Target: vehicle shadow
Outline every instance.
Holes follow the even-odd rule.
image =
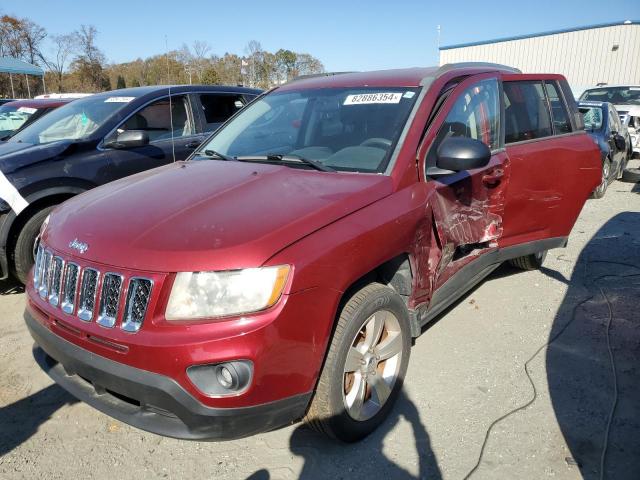
[[[20,294],[24,292],[24,286],[15,280],[10,277],[10,278],[4,280],[0,280],[0,295],[5,295]]]
[[[556,419],[573,457],[566,459],[567,463],[577,465],[584,479],[640,479],[640,382],[638,361],[640,350],[640,242],[640,213],[624,212],[613,217],[598,230],[580,254],[569,283],[569,287],[555,318],[549,338],[550,343],[546,351],[546,368],[549,391]]]
[[[415,405],[402,390],[389,416],[372,434],[360,442],[349,444],[333,441],[303,425],[297,426],[290,439],[289,449],[293,454],[303,458],[304,463],[298,478],[302,480],[333,478],[364,478],[441,479],[442,475],[431,447],[430,439],[426,428]],[[410,425],[412,433],[411,441],[402,440],[407,447],[415,449],[418,465],[418,474],[414,475],[388,457],[384,452],[385,441],[398,441],[389,437],[390,433],[403,418]],[[260,469],[249,476],[247,480],[268,480],[270,475],[267,469]]]
[[[27,440],[36,433],[41,425],[51,418],[54,413],[65,405],[75,403],[79,401],[57,385],[53,384],[13,403],[0,408],[0,458]]]
[[[290,440],[290,451],[296,455],[303,457],[304,465],[299,477],[303,480],[321,478],[327,478],[327,460],[331,463],[336,473],[341,472],[359,478],[403,478],[436,479],[443,478],[431,447],[430,439],[426,428],[415,405],[402,389],[399,397],[389,416],[383,424],[367,438],[361,442],[353,444],[336,444],[304,426],[299,426],[294,432]],[[402,418],[411,426],[412,438],[407,444],[407,448],[414,448],[418,458],[418,475],[414,477],[411,473],[386,456],[384,452],[384,441]]]

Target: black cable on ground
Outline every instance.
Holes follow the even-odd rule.
[[[522,405],[515,408],[494,420],[486,430],[484,438],[476,464],[472,468],[463,478],[467,480],[477,471],[481,464],[491,432],[496,425],[505,419],[518,412],[524,410],[534,403],[537,398],[537,390],[529,371],[529,365],[537,356],[542,350],[549,346],[559,338],[573,322],[576,317],[578,309],[593,299],[596,294],[591,294],[585,299],[578,303],[573,309],[571,318],[562,327],[556,334],[538,348],[528,360],[524,363],[524,371],[533,390],[533,396],[529,401]],[[605,432],[605,440],[601,457],[600,480],[604,479],[604,466],[608,444],[608,439],[610,427],[615,411],[618,399],[617,377],[615,363],[615,359],[610,344],[610,327],[612,322],[613,316],[612,308],[609,300],[600,286],[598,286],[609,308],[609,317],[606,330],[607,344],[613,373],[614,383],[614,399]],[[621,265],[640,270],[638,266],[622,262],[599,260],[585,261],[585,280],[588,281],[587,270],[588,265],[592,263],[604,263]],[[613,274],[604,274],[593,279],[588,283],[592,284],[598,280],[610,277],[626,278],[631,277],[640,277],[640,274],[619,275]]]

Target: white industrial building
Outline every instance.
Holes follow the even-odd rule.
[[[622,22],[593,25],[527,35],[461,44],[440,47],[440,65],[456,62],[480,61],[504,64],[518,68],[524,73],[559,73],[565,75],[575,94],[580,94],[584,89],[601,84],[631,84],[640,85],[640,21],[626,21]]]

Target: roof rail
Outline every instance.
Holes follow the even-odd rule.
[[[519,69],[501,64],[486,62],[459,62],[457,63],[449,63],[439,67],[434,73],[423,78],[421,82],[421,86],[429,86],[435,79],[452,70],[464,68],[471,68],[475,67],[480,68],[485,68],[504,71],[511,73],[523,73]]]
[[[353,73],[357,73],[353,71],[342,71],[340,72],[326,72],[314,74],[310,74],[300,75],[295,77],[291,80],[285,83],[290,83],[311,78],[322,77],[326,77],[344,74]]]

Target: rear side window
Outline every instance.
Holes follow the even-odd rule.
[[[492,150],[499,148],[499,97],[497,79],[483,80],[468,88],[459,96],[450,110],[438,134],[431,151],[435,152],[439,144],[448,137],[467,137],[482,141]]]
[[[230,117],[243,107],[245,103],[244,98],[240,95],[212,94],[201,94],[200,99],[206,123],[205,128],[205,132],[210,132],[215,130]]]
[[[552,135],[552,124],[542,83],[535,81],[518,81],[516,82],[504,82],[503,86],[504,92],[505,114],[505,144],[530,140],[545,137]]]
[[[559,93],[559,89],[555,83],[556,82],[545,82],[551,108],[555,134],[558,135],[571,132],[572,130],[567,111],[563,100]]]

